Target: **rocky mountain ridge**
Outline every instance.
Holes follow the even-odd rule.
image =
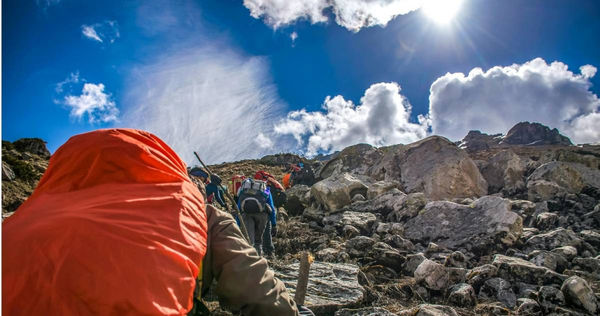
[[[506,136],[469,133],[459,145],[436,135],[411,144],[377,148],[364,144],[347,147],[326,161],[302,160],[314,167],[319,181],[312,186],[296,185],[287,191],[288,202],[279,212],[279,233],[275,239],[277,258],[269,263],[293,293],[295,286],[297,259],[301,251],[309,250],[317,257],[310,273],[307,304],[319,315],[597,315],[600,311],[600,146],[574,146],[548,128],[535,123],[519,123]],[[225,179],[234,174],[252,175],[255,170],[263,169],[280,178],[289,163],[299,162],[302,158],[292,155],[273,155],[259,159],[210,166]],[[43,167],[43,155],[9,148],[3,144],[3,158],[9,154]],[[17,177],[6,179],[3,160],[3,215],[6,183],[20,181]],[[231,315],[213,306],[216,315]]]

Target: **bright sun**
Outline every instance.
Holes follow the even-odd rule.
[[[450,22],[458,12],[462,4],[463,0],[426,0],[422,7],[423,13],[435,22],[441,24],[446,24]]]

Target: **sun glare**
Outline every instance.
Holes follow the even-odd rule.
[[[458,12],[462,4],[463,0],[426,0],[422,8],[424,14],[435,22],[439,24],[446,24],[450,22]]]

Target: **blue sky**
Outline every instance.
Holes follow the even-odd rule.
[[[23,137],[41,137],[53,152],[72,135],[100,128],[129,127],[150,130],[171,145],[190,164],[195,149],[211,163],[258,157],[264,154],[293,151],[310,155],[337,150],[362,141],[378,146],[415,141],[435,133],[459,141],[471,128],[490,133],[504,133],[518,121],[537,121],[559,129],[577,143],[600,142],[599,81],[596,68],[600,66],[600,1],[591,0],[498,1],[464,0],[451,22],[444,24],[424,13],[422,5],[435,7],[435,1],[393,1],[327,0],[283,2],[274,0],[132,1],[16,0],[2,2],[2,139],[13,141]]]

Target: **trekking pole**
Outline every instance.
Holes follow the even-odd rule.
[[[237,204],[233,198],[227,190],[221,185],[219,185],[234,206],[234,215],[236,215],[239,220],[241,230],[248,243],[250,243],[250,239],[244,222]],[[194,151],[195,156],[206,170],[208,173],[211,178],[213,174],[208,167],[201,159],[198,154]]]
[[[310,266],[313,261],[314,260],[312,256],[308,251],[304,251],[301,255],[301,259],[299,267],[298,277],[294,299],[295,302],[299,305],[304,305],[308,284]]]

